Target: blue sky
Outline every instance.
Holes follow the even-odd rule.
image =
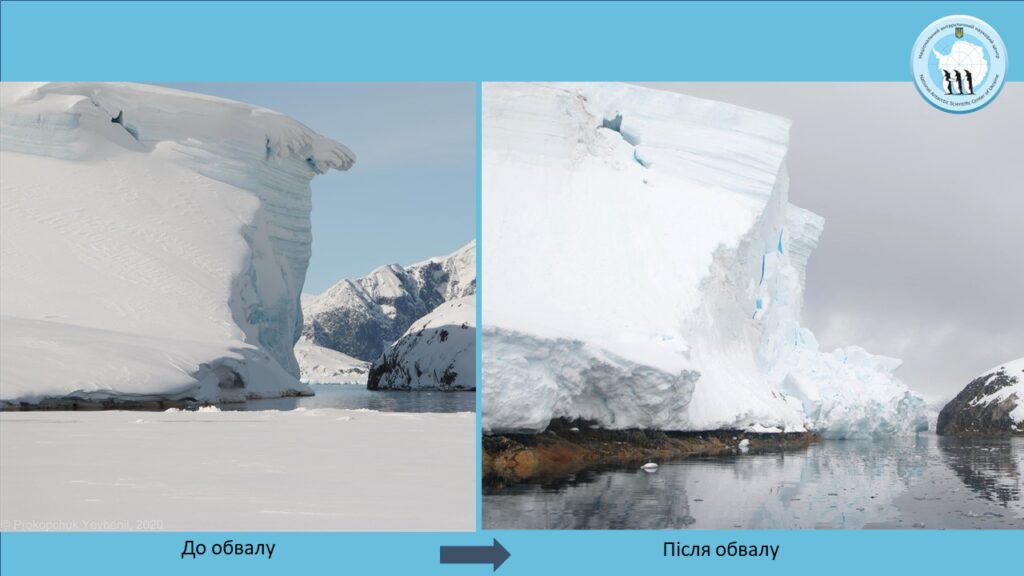
[[[304,292],[319,293],[343,278],[358,277],[383,264],[394,263],[405,265],[454,251],[475,238],[476,136],[476,97],[474,84],[377,83],[244,84],[176,83],[168,86],[232,99],[268,108],[290,115],[319,133],[345,144],[358,158],[352,170],[321,175],[313,180],[313,253],[306,279]]]

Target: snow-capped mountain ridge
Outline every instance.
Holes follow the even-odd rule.
[[[944,406],[938,416],[936,430],[939,434],[962,435],[985,435],[1024,434],[1024,357],[992,368],[974,378],[961,392]]]
[[[445,302],[474,294],[476,286],[475,267],[475,241],[447,256],[429,259],[406,267],[394,264],[378,267],[362,278],[343,280],[315,298],[305,309],[304,338],[317,345],[339,351],[365,361],[375,361],[386,348],[401,337],[413,322],[429,313]]]
[[[3,83],[0,146],[3,156],[3,343],[5,360],[2,398],[27,400],[72,395],[83,397],[187,397],[214,401],[286,394],[303,390],[292,348],[301,330],[300,294],[310,253],[310,179],[329,169],[348,169],[356,158],[347,148],[278,113],[240,103],[174,90],[134,84],[74,83],[10,84]]]

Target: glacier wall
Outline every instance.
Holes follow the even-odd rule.
[[[900,362],[848,347],[825,355],[800,321],[806,262],[823,228],[823,218],[788,203],[786,160],[789,120],[734,106],[620,84],[487,84],[484,93],[483,273],[488,295],[483,301],[483,428],[489,432],[538,432],[554,417],[589,418],[608,428],[651,428],[685,430],[818,431],[829,437],[859,437],[913,432],[926,424],[923,401],[891,374]]]
[[[0,147],[2,161],[4,289],[2,299],[4,357],[21,359],[4,365],[1,399],[31,401],[53,396],[118,397],[195,397],[204,401],[287,394],[301,390],[293,347],[303,326],[299,299],[310,255],[311,178],[332,169],[347,170],[356,159],[350,150],[279,113],[227,100],[144,85],[96,83],[4,84],[2,88]]]

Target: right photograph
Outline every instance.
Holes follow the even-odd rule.
[[[1024,529],[1024,193],[1024,162],[1024,89],[1008,82],[999,101],[969,119],[924,107],[911,83],[702,83],[484,83],[482,88],[481,313],[482,522],[485,529]]]

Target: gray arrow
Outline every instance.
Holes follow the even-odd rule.
[[[494,538],[493,544],[489,546],[440,546],[440,564],[492,564],[494,572],[512,555]]]

